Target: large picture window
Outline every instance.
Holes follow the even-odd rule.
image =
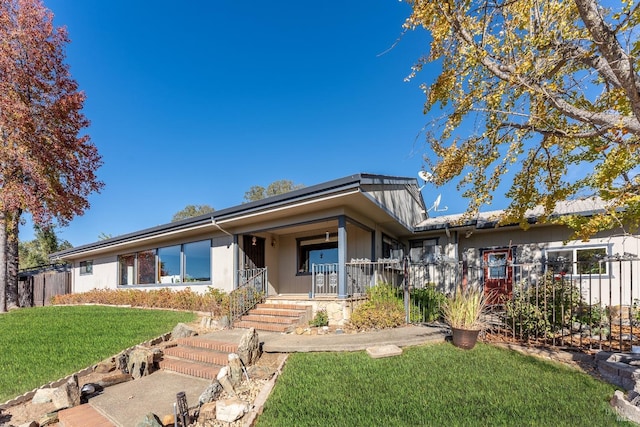
[[[133,285],[166,284],[189,282],[211,282],[211,239],[183,244],[165,247],[121,255],[118,257],[119,285]]]
[[[608,262],[600,262],[607,254],[607,247],[590,247],[588,248],[571,248],[553,249],[547,250],[547,258],[548,268],[556,274],[565,275],[608,275]]]
[[[298,241],[298,273],[303,274],[310,273],[313,264],[334,264],[338,263],[338,248],[337,235],[327,235],[300,239]]]
[[[410,242],[410,256],[411,262],[416,263],[424,262],[428,263],[432,263],[436,261],[439,254],[440,256],[441,249],[438,245],[438,239],[425,239],[423,240],[416,240]]]

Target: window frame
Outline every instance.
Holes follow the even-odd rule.
[[[436,257],[442,253],[442,248],[439,244],[439,238],[435,237],[429,237],[431,238],[416,239],[409,241],[409,256],[411,263],[434,263],[437,261]],[[412,252],[415,249],[420,249],[420,255],[415,260]],[[426,248],[431,248],[431,250],[427,252]],[[429,241],[432,244],[424,244]]]
[[[574,277],[594,277],[610,276],[609,262],[604,262],[604,271],[593,273],[580,271],[580,267],[583,265],[578,256],[579,252],[585,251],[604,250],[604,256],[610,255],[610,245],[602,244],[600,245],[593,245],[569,247],[557,247],[547,248],[545,251],[545,255],[547,270],[552,271],[554,275]],[[552,254],[559,254],[570,255],[571,259],[566,262],[570,265],[570,269],[565,269],[559,270],[552,267],[557,266],[557,256],[552,258]]]
[[[310,252],[313,250],[326,250],[328,249],[335,250],[337,256],[338,248],[338,242],[337,233],[327,233],[324,235],[317,235],[298,238],[296,240],[296,255],[297,253],[296,272],[296,276],[306,276],[312,274],[312,266],[310,260]],[[304,244],[304,242],[316,242],[312,243]],[[334,264],[338,261],[334,263],[330,262],[326,264]],[[306,271],[304,268],[306,265]]]
[[[88,260],[84,261],[80,261],[79,264],[79,274],[82,276],[92,275],[93,273],[93,260]]]

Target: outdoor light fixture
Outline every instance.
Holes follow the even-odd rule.
[[[252,236],[252,246],[256,246],[257,238],[254,236]]]
[[[329,242],[330,238],[330,234],[327,230],[325,237],[325,241],[328,242]]]

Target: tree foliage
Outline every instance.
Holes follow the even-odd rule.
[[[101,164],[101,158],[88,135],[80,133],[90,124],[82,112],[85,96],[71,76],[65,61],[64,47],[69,41],[66,29],[53,27],[53,14],[45,8],[40,0],[2,0],[0,4],[0,312],[5,309],[5,290],[9,285],[9,297],[17,281],[8,277],[2,258],[6,256],[9,242],[17,243],[17,227],[12,226],[24,211],[30,212],[35,224],[46,225],[55,221],[64,224],[89,208],[88,195],[100,190],[103,184],[97,179],[96,171]],[[19,261],[12,256],[6,263],[17,266]],[[15,301],[6,301],[10,306]]]
[[[506,194],[511,201],[502,222],[519,221],[523,226],[525,210],[541,204],[549,216],[558,201],[580,196],[599,196],[606,202],[607,212],[582,221],[572,220],[581,237],[586,238],[599,230],[624,225],[630,231],[637,230],[640,223],[640,144],[640,79],[638,75],[640,44],[638,37],[640,18],[639,3],[633,0],[600,4],[595,0],[506,1],[502,0],[407,0],[414,10],[405,23],[405,29],[425,28],[432,38],[428,54],[419,59],[408,79],[413,78],[428,63],[441,68],[435,80],[421,85],[426,95],[425,112],[437,116],[425,132],[428,144],[436,157],[424,156],[433,171],[436,185],[456,180],[469,202],[467,216],[475,214],[481,206],[489,204],[504,177],[513,172],[513,181]]]
[[[188,205],[184,208],[174,214],[171,221],[174,222],[193,217],[213,212],[214,208],[210,206],[205,204],[206,205]]]
[[[52,253],[74,247],[68,241],[64,240],[60,241],[56,235],[54,226],[46,227],[35,226],[35,237],[32,241],[19,242],[19,269],[27,269],[50,264],[49,256]]]
[[[264,199],[265,198],[287,193],[299,189],[304,188],[304,184],[294,184],[294,182],[289,180],[277,180],[268,185],[266,189],[261,186],[253,186],[247,191],[245,193],[244,197],[245,203]]]

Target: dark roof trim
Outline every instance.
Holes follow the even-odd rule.
[[[62,259],[66,256],[73,255],[87,251],[105,248],[136,240],[154,237],[165,233],[179,231],[210,224],[214,227],[217,221],[231,220],[235,217],[252,213],[266,211],[270,209],[320,197],[329,194],[335,194],[360,188],[364,185],[377,184],[417,184],[417,179],[370,174],[357,174],[304,188],[283,194],[252,202],[243,204],[202,215],[134,232],[50,254],[50,259]]]

